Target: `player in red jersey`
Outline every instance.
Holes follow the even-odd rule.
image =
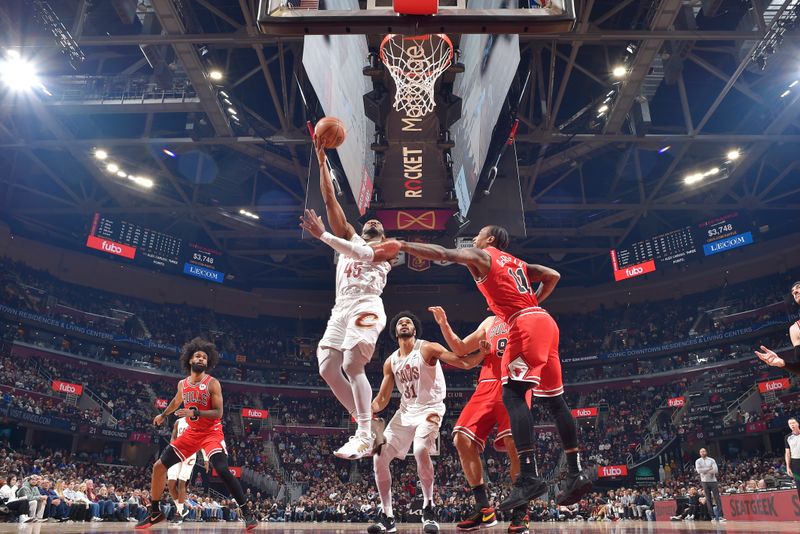
[[[215,367],[220,359],[215,344],[196,337],[184,346],[180,358],[181,369],[191,373],[188,377],[179,381],[176,394],[165,410],[154,418],[153,423],[157,426],[162,424],[170,414],[175,413],[177,417],[186,417],[190,427],[171,442],[153,466],[151,484],[151,513],[135,525],[135,529],[146,529],[165,519],[159,505],[166,481],[168,469],[194,455],[201,449],[224,483],[240,508],[243,512],[246,499],[240,484],[229,471],[227,453],[221,421],[223,414],[223,399],[220,382],[205,372]],[[246,528],[251,531],[258,523],[253,514],[245,511]]]
[[[488,316],[477,329],[462,340],[453,330],[442,307],[435,306],[429,308],[451,350],[458,354],[469,354],[479,349],[482,343],[489,347],[481,362],[482,366],[476,389],[462,410],[453,431],[454,441],[467,481],[472,489],[476,505],[475,512],[456,525],[459,531],[470,531],[493,526],[497,523],[495,511],[490,505],[484,480],[481,456],[488,438],[496,425],[497,430],[493,445],[496,450],[508,452],[512,480],[518,476],[520,471],[518,454],[511,433],[510,420],[502,399],[501,363],[508,341],[509,326],[496,316]],[[514,509],[508,531],[512,534],[523,534],[528,532],[527,505]],[[530,395],[526,400],[530,405]]]
[[[535,397],[540,398],[552,415],[566,454],[568,473],[562,492],[556,497],[559,505],[574,504],[592,488],[591,480],[581,472],[576,423],[564,399],[560,360],[558,353],[559,331],[554,319],[538,304],[551,294],[560,278],[559,272],[544,266],[527,263],[504,251],[509,246],[509,236],[504,228],[497,226],[485,226],[474,239],[472,249],[447,249],[438,245],[406,242],[401,242],[401,250],[425,259],[455,262],[467,267],[494,314],[509,325],[508,341],[501,363],[502,398],[510,418],[512,433],[520,459],[520,474],[515,480],[511,493],[500,505],[501,510],[510,510],[526,504],[546,491],[546,482],[536,476],[534,456],[534,418],[525,399],[528,391],[532,390]],[[539,282],[538,288],[534,291],[530,282]]]

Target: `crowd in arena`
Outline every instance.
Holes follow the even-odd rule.
[[[243,392],[231,381],[324,387],[316,371],[313,340],[323,329],[324,321],[304,321],[304,337],[298,336],[295,321],[277,318],[240,319],[182,305],[155,304],[72,285],[18,263],[0,260],[0,293],[4,305],[128,339],[141,338],[176,346],[199,333],[210,335],[225,353],[246,355],[245,362],[227,361],[213,372],[224,381],[226,405],[225,427],[231,444],[231,463],[269,477],[279,485],[292,484],[303,488],[298,500],[277,499],[252,486],[250,505],[262,521],[373,521],[378,512],[371,462],[333,461],[330,452],[344,437],[350,421],[337,404],[325,397],[313,399]],[[125,376],[126,389],[119,389],[98,362],[109,362],[132,368],[178,373],[176,358],[168,354],[67,332],[34,322],[0,318],[1,341],[19,341],[86,357],[89,361],[39,358],[35,361],[0,353],[0,382],[5,386],[0,403],[33,413],[57,415],[78,424],[110,425],[123,430],[151,429],[155,398],[170,399],[174,394],[177,375],[138,380]],[[786,291],[785,279],[776,276],[667,302],[560,317],[562,353],[565,357],[647,347],[707,334],[730,331],[747,324],[785,318],[788,310],[778,305]],[[20,519],[66,521],[137,520],[148,507],[148,469],[124,465],[111,454],[69,454],[65,451],[11,447],[6,442],[0,458],[0,498],[13,502],[25,494],[29,507],[18,505],[12,509]],[[570,407],[597,406],[598,416],[579,422],[580,442],[586,467],[631,463],[648,457],[674,437],[696,431],[703,419],[675,426],[659,419],[657,432],[645,441],[646,423],[665,408],[666,399],[684,394],[689,386],[684,379],[660,386],[594,387],[588,394],[566,389]],[[653,499],[677,497],[692,504],[705,498],[690,467],[665,464],[666,479],[650,490],[626,489],[593,494],[571,507],[558,507],[551,501],[535,501],[530,508],[531,521],[652,519]],[[696,350],[604,363],[564,366],[567,383],[644,375],[711,364],[732,364],[751,355],[750,342],[778,347],[786,342],[785,323],[752,340],[726,342]],[[441,522],[458,521],[473,507],[452,440],[452,428],[463,400],[450,400],[441,432],[434,502]],[[739,492],[776,487],[787,480],[780,457],[720,458],[722,491]],[[415,519],[420,495],[413,458],[394,463],[395,514],[401,522]],[[557,434],[543,413],[538,412],[537,455],[544,476],[557,478],[561,452]],[[484,457],[492,504],[503,500],[510,481],[508,459],[487,445]],[[190,494],[190,518],[201,520],[235,520],[236,514],[227,501],[199,493]],[[756,410],[739,412],[725,424],[780,420],[800,409],[800,399],[779,399]],[[85,385],[97,399],[97,407],[80,409],[52,391],[52,378]],[[272,424],[298,428],[292,432],[270,432],[237,416],[238,407],[268,408]],[[476,372],[447,371],[448,387],[470,388],[474,383]],[[379,362],[395,347],[384,340],[369,371],[372,383],[379,381]],[[311,440],[303,434],[303,426],[343,429]],[[745,388],[766,374],[762,371],[743,376],[731,374]],[[476,325],[452,320],[454,330],[466,336]],[[426,336],[439,338],[436,324],[425,323]],[[112,486],[120,469],[125,471],[125,487]],[[675,516],[702,516],[702,511],[687,508]],[[389,417],[395,408],[391,405],[382,415]],[[728,372],[713,371],[720,378]]]

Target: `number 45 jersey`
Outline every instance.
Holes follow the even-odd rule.
[[[344,299],[369,295],[380,297],[387,282],[387,276],[391,269],[391,264],[385,261],[372,263],[356,260],[340,254],[336,274],[336,299],[337,303]],[[367,243],[361,236],[354,234],[350,241],[359,245],[366,245]]]
[[[424,341],[417,340],[411,352],[405,358],[401,355],[399,349],[390,356],[392,369],[400,396],[401,402],[398,412],[401,417],[401,423],[406,426],[416,426],[422,424],[427,417],[434,413],[442,417],[445,411],[446,385],[441,365],[438,359],[432,365],[425,362],[420,349]]]

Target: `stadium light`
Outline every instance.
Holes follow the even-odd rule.
[[[114,163],[110,163],[106,166],[106,170],[111,173],[115,173],[119,171],[119,166]]]
[[[176,154],[170,150],[166,148],[162,149],[162,151],[164,154],[170,157],[175,158],[176,156]]]
[[[731,150],[727,153],[726,157],[729,162],[732,162],[738,160],[741,156],[741,152],[737,149],[733,149],[735,150]]]
[[[791,91],[787,89],[787,90],[783,92],[780,96],[780,98],[784,98],[790,94],[791,92]]]
[[[208,74],[210,79],[214,81],[220,81],[224,78],[222,71],[221,71],[217,69],[211,69]]]
[[[128,177],[137,184],[148,189],[153,187],[154,183],[152,179],[145,177],[133,176]]]
[[[672,148],[670,147],[672,146],[668,145],[663,147],[657,152],[660,154],[666,153],[666,152]]]
[[[125,178],[128,177],[128,174],[121,170],[117,172],[117,176],[121,178]]]
[[[599,113],[603,113],[607,111],[608,111],[609,108],[608,105],[603,104],[598,110]]]
[[[239,209],[239,214],[244,216],[255,220],[259,220],[261,218],[258,215],[245,209]]]
[[[612,72],[612,73],[614,77],[620,79],[625,77],[627,73],[627,69],[624,66],[620,65],[615,67],[614,68]]]
[[[0,80],[13,91],[28,91],[36,87],[40,87],[46,91],[42,85],[32,62],[24,60],[17,51],[6,51],[6,58],[0,62]]]
[[[94,154],[97,159],[102,161],[103,160],[107,159],[108,155],[108,154],[105,150],[97,149]]]

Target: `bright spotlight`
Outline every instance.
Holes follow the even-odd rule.
[[[212,69],[214,70],[209,71],[209,78],[214,81],[221,81],[223,78],[223,72],[217,69]]]
[[[27,91],[37,87],[41,87],[41,83],[32,63],[24,60],[15,53],[8,53],[5,60],[0,61],[0,80],[13,91]]]
[[[97,159],[101,160],[105,160],[108,156],[107,152],[103,150],[96,150],[94,155]]]
[[[117,176],[121,178],[126,178],[129,176],[125,172],[120,170],[120,171],[117,172]]]
[[[612,71],[613,76],[616,78],[624,78],[627,73],[627,69],[623,66],[616,66]]]
[[[233,115],[236,115],[237,113],[236,109],[229,107],[228,110],[229,113]]]
[[[119,167],[116,163],[110,163],[106,166],[106,170],[111,173],[116,173],[119,171]]]
[[[785,90],[780,96],[780,98],[784,98],[790,94],[792,92],[789,90]]]
[[[738,150],[732,150],[727,153],[726,157],[728,161],[735,161],[739,159],[741,155],[740,151]]]
[[[164,154],[170,157],[175,158],[176,156],[176,154],[170,150],[166,148],[162,149],[162,151]]]
[[[602,105],[598,110],[599,113],[603,113],[607,111],[609,109],[608,105]]]
[[[143,187],[148,188],[152,188],[154,184],[153,180],[149,178],[145,177],[140,177],[136,176],[131,179],[137,184]]]
[[[672,146],[668,145],[663,147],[657,152],[660,154],[662,154],[670,150]]]

